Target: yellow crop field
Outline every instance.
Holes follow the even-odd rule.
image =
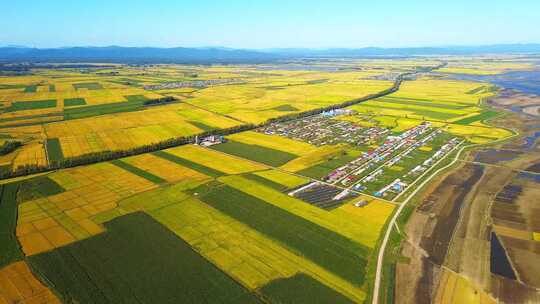
[[[422,122],[416,119],[402,118],[397,118],[396,120],[397,126],[393,128],[392,127],[392,131],[397,132],[403,132],[407,130],[415,127],[421,124]]]
[[[194,198],[190,198],[176,204],[151,212],[151,215],[185,240],[201,254],[230,275],[251,289],[255,289],[275,279],[289,277],[298,272],[303,272],[309,274],[353,299],[360,301],[366,297],[364,291],[339,278],[306,259],[290,251],[279,244],[245,225],[223,214]]]
[[[288,195],[272,189],[240,176],[227,176],[225,177],[220,177],[219,181],[248,194],[258,198],[322,226],[339,233],[349,238],[367,246],[373,248],[378,239],[379,233],[387,218],[391,213],[394,207],[393,205],[379,202],[376,202],[363,208],[358,208],[350,205],[346,205],[329,212],[299,200]]]
[[[317,147],[304,142],[298,141],[281,136],[273,135],[268,135],[261,133],[253,131],[247,131],[228,136],[228,139],[248,144],[257,145],[294,154],[297,155],[303,155],[311,153],[317,151]]]
[[[57,121],[63,119],[63,115],[49,115],[51,116],[37,117],[38,118],[19,119],[15,122],[17,125],[22,124],[30,124],[45,123]],[[14,122],[12,121],[6,121],[4,122],[0,122],[0,127],[7,126],[14,126]]]
[[[57,100],[57,110],[63,109],[63,100],[70,98],[85,98],[87,105],[94,105],[128,101],[124,96],[137,95],[143,95],[149,98],[161,97],[161,95],[154,93],[150,93],[139,88],[117,88],[94,90],[81,89],[77,90],[73,88],[71,83],[60,85],[55,85],[57,91],[53,92],[48,91],[48,86],[38,86],[38,91],[29,93],[19,90],[0,90],[0,100],[11,101],[9,102],[21,101]]]
[[[372,115],[392,116],[405,117],[411,117],[415,116],[415,112],[411,111],[404,110],[394,109],[383,108],[375,106],[357,105],[356,105],[349,107],[349,108],[358,112],[361,113]],[[421,119],[423,117],[417,117]]]
[[[395,207],[393,204],[361,196],[357,201],[362,199],[369,202],[368,206],[360,207],[356,207],[352,204],[347,204],[340,206],[340,207],[330,211],[332,213],[339,217],[347,218],[360,223],[364,226],[364,233],[361,238],[361,242],[369,247],[373,247],[378,240],[381,230],[389,216],[391,215]]]
[[[450,62],[448,66],[438,70],[438,72],[444,73],[457,74],[487,75],[495,75],[514,70],[530,70],[535,68],[533,64],[526,62],[521,62],[509,60],[501,60],[503,59],[486,61],[476,59],[464,58],[461,60],[457,60]]]
[[[194,170],[182,166],[151,154],[143,154],[136,156],[123,159],[121,160],[123,161],[152,174],[162,178],[169,182],[175,182],[186,181],[195,182],[208,180],[209,177]]]
[[[446,131],[450,133],[455,135],[464,137],[468,139],[474,143],[486,143],[490,141],[503,139],[512,136],[512,132],[508,130],[500,128],[471,126],[452,124],[450,124],[445,127]]]
[[[47,165],[47,161],[45,151],[42,143],[28,143],[24,148],[19,151],[13,161],[13,167],[16,168],[29,164],[34,164],[38,165],[43,166]]]
[[[247,160],[232,156],[216,151],[193,145],[186,145],[165,150],[165,152],[179,156],[190,161],[228,174],[237,174],[263,170],[268,168],[264,165]]]
[[[39,303],[42,304],[60,304],[61,302],[52,291],[45,286],[41,281],[36,278],[25,261],[21,261],[9,265],[1,269],[0,270],[0,303],[12,304],[10,303],[27,304]]]
[[[323,162],[333,157],[337,156],[341,154],[347,150],[344,146],[334,145],[332,146],[322,146],[313,151],[309,153],[305,153],[301,156],[297,158],[292,160],[279,168],[292,172],[296,172]]]
[[[305,184],[310,181],[309,179],[280,171],[280,170],[274,169],[270,170],[255,172],[254,174],[265,178],[272,181],[283,185],[289,188],[294,188],[299,186]]]
[[[414,81],[405,81],[399,91],[390,96],[394,97],[411,98],[427,100],[431,100],[435,103],[443,102],[444,103],[455,103],[467,105],[477,105],[479,102],[481,97],[491,96],[494,93],[477,93],[471,94],[474,90],[486,85],[482,83],[456,80],[444,80],[436,79],[422,78]]]
[[[495,224],[493,226],[494,230],[497,234],[498,235],[511,237],[517,239],[526,240],[530,240],[532,236],[530,231],[519,229],[514,228],[503,225],[499,225]]]
[[[464,68],[456,67],[448,67],[440,69],[437,71],[443,73],[459,74],[463,74],[482,75],[495,75],[504,72],[504,70],[485,70],[473,68],[468,68],[462,67]]]
[[[540,243],[540,232],[533,232],[533,238],[535,241],[539,241]]]
[[[118,202],[118,207],[96,215],[91,219],[97,224],[136,211],[145,211],[191,245],[194,249],[221,269],[249,288],[254,290],[275,279],[289,277],[299,272],[306,273],[353,299],[361,300],[365,298],[365,292],[361,289],[340,278],[262,234],[242,223],[222,213],[182,191],[198,186],[194,184],[188,185],[180,183],[155,189],[131,196]]]
[[[157,187],[155,184],[108,163],[102,163],[94,165],[74,168],[50,174],[49,177],[55,181],[66,190],[65,192],[21,203],[18,207],[17,236],[25,255],[31,255],[46,251],[102,232],[103,228],[90,220],[90,217],[104,211],[116,208],[118,200],[130,195]]]
[[[195,108],[183,105],[159,106],[145,111],[120,113],[113,116],[109,115],[52,123],[45,126],[45,132],[49,138],[59,138],[64,156],[71,157],[93,152],[121,150],[154,143],[177,137],[194,135],[204,131],[189,122],[190,117],[204,117],[199,122],[220,128],[225,128],[237,125],[238,122]]]
[[[361,104],[362,106],[366,106],[390,108],[401,110],[410,110],[414,112],[415,110],[424,111],[429,111],[445,113],[457,115],[466,115],[474,111],[479,109],[475,107],[470,107],[462,110],[456,109],[440,108],[436,107],[436,103],[434,103],[434,106],[423,106],[407,104],[406,102],[399,104],[381,101],[380,99],[374,99]]]
[[[360,80],[353,81],[331,80],[320,83],[290,85],[296,81],[292,79],[281,79],[288,84],[281,86],[277,86],[273,89],[269,89],[259,84],[219,86],[213,87],[194,93],[193,98],[189,102],[201,107],[207,108],[222,114],[225,114],[243,121],[251,123],[260,123],[270,118],[281,116],[293,112],[313,109],[319,107],[342,102],[379,92],[391,86],[392,82],[386,81]],[[282,111],[279,107],[285,105],[292,106],[292,111]]]
[[[97,224],[101,224],[120,216],[139,211],[147,212],[148,213],[185,200],[191,197],[183,191],[199,186],[209,180],[186,179],[172,184],[168,184],[164,186],[146,191],[141,192],[125,198],[118,201],[116,207],[93,215],[90,219]]]
[[[498,302],[479,287],[473,285],[469,280],[458,274],[447,270],[443,270],[437,291],[434,298],[434,303],[439,304],[469,303],[474,304],[494,304]]]

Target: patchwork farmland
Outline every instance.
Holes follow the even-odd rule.
[[[430,175],[449,166],[464,146],[489,144],[510,138],[515,132],[489,124],[506,116],[483,103],[496,92],[483,83],[450,79],[426,71],[441,65],[442,61],[418,58],[389,60],[361,59],[282,64],[192,66],[188,65],[92,66],[82,69],[65,68],[35,69],[31,76],[0,77],[0,145],[6,147],[0,158],[0,193],[0,301],[31,303],[148,303],[209,302],[216,303],[366,303],[372,300],[379,250],[390,219],[431,179]],[[444,273],[445,281],[467,281],[452,273]],[[404,258],[391,253],[393,265]],[[436,296],[446,299],[449,295],[440,291]],[[410,75],[401,84],[398,75]],[[398,83],[399,90],[388,91]]]

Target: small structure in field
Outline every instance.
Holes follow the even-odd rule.
[[[369,204],[367,200],[361,200],[359,201],[354,203],[354,206],[357,207],[363,207],[368,205]]]
[[[219,144],[226,142],[226,140],[224,136],[216,135],[210,135],[212,136],[208,136],[201,139],[197,136],[195,140],[195,144],[198,145],[202,146],[207,147]]]

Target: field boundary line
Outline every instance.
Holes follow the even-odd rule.
[[[409,187],[396,196],[392,201],[397,201],[397,199],[407,192],[410,189],[426,175],[434,168],[435,168],[444,160],[448,158],[460,145],[464,143],[464,141],[462,141],[442,158],[437,161],[437,162],[421,175],[410,184]],[[410,195],[414,195],[415,191],[414,193]],[[408,200],[408,196],[407,199],[405,200]]]
[[[219,116],[231,119],[244,124],[249,123],[238,119],[231,116],[220,113],[207,109],[201,107],[197,105],[195,105],[189,102],[185,99],[181,102],[183,103],[198,109],[202,110],[206,112],[212,113]]]
[[[295,176],[306,179],[312,182],[318,182],[327,185],[335,187],[342,190],[347,190],[363,196],[378,200],[387,203],[394,205],[399,205],[399,203],[392,201],[387,200],[383,198],[380,198],[351,189],[337,185],[332,184],[321,180],[306,176],[293,172],[287,171],[281,168],[272,166],[247,159],[221,151],[211,149],[211,148],[200,146],[201,148],[206,149],[226,155],[237,159],[250,162],[254,164],[260,165],[266,167],[267,169],[271,169],[279,171],[283,173]],[[263,171],[261,170],[256,170],[251,172]],[[235,175],[241,175],[242,173]],[[250,172],[245,172],[248,173]],[[236,174],[231,174],[234,175]]]
[[[536,175],[540,175],[540,172],[537,172],[529,171],[525,169],[520,169],[512,168],[502,165],[493,164],[481,162],[464,160],[460,160],[461,162],[478,165],[489,167],[493,167],[498,168],[510,170],[515,172],[531,174]]]

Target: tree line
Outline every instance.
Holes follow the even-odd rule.
[[[161,150],[187,144],[194,144],[197,136],[201,137],[205,137],[213,135],[221,135],[223,136],[255,129],[266,126],[273,123],[282,122],[303,118],[346,107],[394,93],[398,90],[405,77],[413,75],[419,72],[409,72],[398,75],[392,87],[377,93],[366,96],[341,103],[298,113],[295,113],[271,119],[259,124],[244,124],[228,128],[203,132],[196,135],[176,137],[162,141],[125,150],[105,151],[91,153],[50,162],[47,166],[40,166],[35,164],[22,166],[8,171],[0,172],[0,179],[10,178],[54,170],[97,163]],[[174,97],[167,97],[148,101],[157,104],[174,101]],[[422,72],[431,71],[445,66],[446,62],[438,66],[422,69]]]
[[[19,147],[23,145],[22,144],[20,141],[7,141],[2,145],[0,147],[0,156],[6,155],[14,151]]]

